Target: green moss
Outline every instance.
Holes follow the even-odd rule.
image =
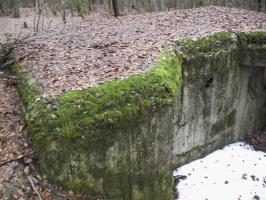
[[[266,32],[253,32],[248,34],[244,33],[239,33],[237,34],[238,40],[238,44],[243,47],[249,45],[257,45],[255,46],[261,45],[265,45],[266,43]]]
[[[135,75],[121,81],[113,81],[107,82],[97,87],[87,89],[80,91],[72,91],[59,95],[56,99],[48,102],[51,106],[47,107],[47,101],[45,105],[32,111],[40,114],[35,116],[31,121],[35,124],[39,127],[44,127],[51,126],[53,130],[56,127],[59,131],[42,129],[42,133],[49,135],[52,133],[68,137],[74,137],[84,135],[84,130],[91,130],[93,136],[104,128],[117,128],[122,123],[129,124],[135,118],[143,115],[145,110],[154,110],[174,104],[174,97],[178,94],[181,77],[181,61],[177,55],[168,53],[164,53],[154,69],[144,74]],[[35,134],[41,134],[39,132]]]
[[[19,91],[20,93],[23,104],[27,107],[34,103],[39,94],[37,81],[33,76],[33,75],[24,69],[18,64],[14,64],[11,68],[12,72],[18,75],[20,79],[20,83],[18,86]]]
[[[220,32],[213,35],[196,40],[197,41],[191,40],[187,40],[187,39],[177,42],[177,44],[182,52],[186,54],[188,56],[194,56],[198,54],[213,54],[221,51],[222,50],[227,50],[235,45],[237,41],[235,34],[228,32]]]
[[[219,52],[223,51],[227,51],[233,49],[245,47],[246,48],[249,46],[254,46],[254,48],[260,48],[266,44],[266,32],[241,33],[224,32],[220,32],[213,35],[196,40],[196,41],[189,39],[182,40],[177,42],[178,49],[180,49],[183,53],[183,57],[185,58],[198,55],[213,55]]]

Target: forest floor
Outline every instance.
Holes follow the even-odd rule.
[[[67,25],[57,22],[52,22],[48,29],[32,35],[25,40],[25,45],[19,49],[20,55],[30,54],[22,63],[33,71],[42,85],[44,93],[53,96],[67,90],[89,87],[111,79],[120,79],[135,73],[143,72],[150,68],[162,49],[174,43],[179,38],[198,38],[216,32],[225,30],[242,31],[266,30],[266,14],[236,9],[213,7],[157,13],[146,13],[115,18],[107,15],[100,16],[93,15],[84,20],[77,18],[69,19]],[[16,89],[17,79],[6,72],[0,72],[0,199],[75,199],[84,199],[83,197],[74,195],[70,190],[66,193],[42,180],[35,163],[36,157],[23,118],[20,99]],[[6,27],[4,23],[5,19],[0,19],[0,38],[8,32],[12,34],[18,34],[21,30],[22,35],[31,33],[30,27],[24,31],[16,28],[21,26],[25,19],[8,19],[10,23]],[[260,144],[261,139],[249,138],[250,142],[265,148],[266,144]],[[264,133],[257,137],[265,137]],[[12,22],[15,27],[12,30]]]
[[[59,24],[60,18],[55,18],[51,24],[44,30],[24,40],[24,44],[17,51],[20,57],[27,55],[22,64],[36,76],[41,86],[43,93],[47,96],[54,96],[68,90],[77,89],[82,89],[93,86],[106,81],[116,79],[122,79],[136,73],[141,73],[153,67],[156,60],[162,50],[169,47],[174,44],[176,40],[184,38],[190,38],[194,39],[222,31],[240,31],[247,32],[259,30],[266,30],[266,13],[242,10],[238,9],[209,6],[200,8],[165,12],[144,13],[132,15],[123,16],[116,18],[109,15],[92,14],[84,20],[76,17],[67,19],[67,25]],[[15,20],[11,21],[4,31],[19,32],[15,27],[23,27],[23,18],[16,24],[11,25]],[[22,33],[28,33],[29,29],[20,29]],[[50,21],[46,19],[46,24]]]

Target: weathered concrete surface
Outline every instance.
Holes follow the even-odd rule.
[[[41,170],[45,177],[69,190],[92,194],[95,198],[114,199],[150,199],[159,200],[172,198],[172,170],[183,163],[199,157],[237,139],[250,131],[263,128],[265,124],[265,76],[266,32],[247,34],[220,33],[197,41],[188,40],[177,42],[176,52],[170,56],[163,56],[159,67],[152,71],[142,75],[136,75],[122,81],[106,83],[98,87],[85,90],[68,92],[55,99],[46,100],[39,98],[32,81],[25,72],[21,73],[19,69],[16,70],[22,79],[20,90],[27,110],[26,117],[37,153]],[[180,84],[180,66],[182,66],[182,84]]]
[[[266,114],[265,105],[266,101],[265,88],[266,85],[265,72],[266,63],[264,57],[259,58],[247,53],[244,56],[242,51],[233,52],[222,52],[214,56],[207,58],[200,58],[192,59],[188,65],[185,64],[183,68],[184,72],[180,112],[181,114],[175,127],[174,148],[174,155],[177,156],[176,162],[183,161],[188,158],[181,153],[186,153],[194,149],[189,155],[189,160],[195,156],[199,157],[199,152],[206,153],[213,149],[233,141],[240,138],[244,135],[256,130],[262,130],[265,125],[265,118]],[[265,50],[259,55],[266,55]]]

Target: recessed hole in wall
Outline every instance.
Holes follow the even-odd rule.
[[[210,77],[206,82],[205,87],[208,88],[212,85],[214,79],[212,78],[214,77]]]

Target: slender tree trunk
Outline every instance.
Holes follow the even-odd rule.
[[[112,0],[113,10],[115,18],[116,17],[120,16],[119,15],[118,1],[119,0]]]
[[[149,11],[152,12],[152,5],[151,0],[148,1],[149,7]]]
[[[4,14],[2,15],[4,15],[5,12],[4,11],[3,1],[1,0],[0,1],[0,15]]]
[[[260,0],[258,0],[258,10],[256,10],[260,12],[262,9],[262,1]]]
[[[60,7],[61,5],[61,11],[62,19],[65,25],[66,23],[66,4],[65,0],[61,0],[60,5],[61,3]]]
[[[36,3],[37,5],[36,0],[32,0],[32,2],[35,12],[36,10]]]

